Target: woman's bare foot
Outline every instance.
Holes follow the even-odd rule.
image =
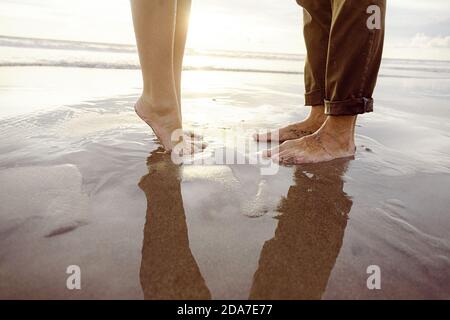
[[[326,116],[324,113],[324,106],[315,106],[311,108],[309,116],[304,120],[298,123],[292,124],[282,128],[263,134],[255,134],[253,138],[257,141],[261,141],[265,142],[272,141],[282,142],[297,139],[312,134],[318,130],[326,120]]]
[[[178,111],[177,102],[174,102],[174,105],[165,105],[157,106],[152,104],[143,96],[141,96],[135,105],[135,112],[140,118],[150,126],[166,151],[171,151],[176,144],[181,141],[172,141],[172,134],[173,132],[182,128],[181,120]]]
[[[325,162],[340,158],[344,158],[354,156],[356,150],[354,140],[354,128],[356,120],[356,116],[330,116],[319,130],[313,134],[299,139],[287,141],[282,144],[277,148],[267,151],[265,155],[272,158],[276,162],[287,165],[293,165],[297,164]]]
[[[182,127],[179,110],[171,105],[155,107],[142,95],[135,105],[135,112],[143,121],[147,123],[154,132],[156,136],[166,151],[170,152],[179,143],[184,154],[190,154],[201,151],[206,147],[206,143],[202,142],[202,137],[191,132],[180,135],[176,132],[180,132]]]

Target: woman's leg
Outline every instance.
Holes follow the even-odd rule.
[[[140,280],[145,299],[165,299],[170,300],[177,299],[184,300],[211,299],[211,294],[207,286],[189,246],[188,230],[181,189],[182,168],[172,162],[171,156],[158,150],[153,151],[147,162],[149,173],[141,179],[139,186],[145,193],[147,200],[147,211],[143,242],[140,275]]]
[[[173,63],[175,84],[179,107],[180,116],[181,118],[181,79],[182,75],[183,61],[185,50],[186,41],[188,32],[190,12],[191,10],[191,0],[177,0],[176,19],[175,35],[174,48],[174,58]]]
[[[181,118],[179,112],[176,83],[174,77],[174,50],[177,0],[131,0],[132,14],[144,85],[142,95],[136,105],[136,111],[141,118],[150,125],[166,150],[171,150],[178,141],[172,141],[171,136],[174,131],[182,128]]]

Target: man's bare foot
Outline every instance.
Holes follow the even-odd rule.
[[[354,140],[354,128],[357,117],[349,116],[330,116],[319,130],[313,134],[299,139],[287,141],[282,144],[278,147],[271,150],[267,151],[265,155],[272,158],[276,162],[287,165],[291,165],[307,163],[314,163],[330,161],[336,159],[354,156],[356,150]]]
[[[298,123],[292,124],[282,128],[267,133],[261,134],[255,134],[253,138],[257,141],[269,142],[270,141],[282,142],[297,139],[312,134],[318,130],[326,120],[326,116],[324,113],[324,106],[315,106],[311,108],[309,116],[304,120]]]

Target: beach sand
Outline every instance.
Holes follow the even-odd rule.
[[[448,77],[421,75],[406,77],[399,71],[380,77],[376,95],[376,113],[360,116],[357,129],[357,153],[355,158],[314,165],[283,167],[274,175],[262,175],[259,165],[175,165],[159,149],[154,136],[132,111],[139,92],[140,80],[139,70],[110,70],[46,67],[2,67],[0,75],[0,299],[195,299],[199,298],[228,299],[450,299],[450,118]],[[186,71],[184,81],[184,120],[186,127],[203,131],[209,149],[233,148],[222,140],[224,133],[259,128],[272,128],[299,120],[305,115],[301,75],[240,72]],[[68,290],[66,268],[77,264],[81,269],[81,290]],[[381,290],[368,290],[367,285],[367,267],[378,265],[381,271]]]

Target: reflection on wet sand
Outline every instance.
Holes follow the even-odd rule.
[[[149,149],[157,147],[157,142],[146,126],[137,120],[132,105],[140,93],[138,71],[77,68],[1,67],[0,75],[0,299],[137,299],[143,296],[139,276],[146,207],[144,193],[136,186],[141,176],[148,173],[145,163]],[[419,67],[420,63],[387,62],[391,67],[381,81],[378,93],[381,104],[377,113],[361,119],[357,131],[358,159],[351,162],[346,175],[345,188],[353,203],[342,246],[322,298],[333,299],[450,299],[450,196],[450,163],[449,104],[450,72],[433,72],[437,68],[448,69],[448,64],[436,63],[427,71]],[[305,200],[295,202],[292,212],[275,221],[277,206],[293,184],[293,168],[284,168],[274,177],[260,177],[258,168],[236,166],[214,168],[184,167],[181,186],[189,235],[189,245],[172,230],[176,215],[162,204],[160,211],[149,212],[172,226],[166,228],[147,225],[146,243],[151,246],[150,234],[166,241],[166,250],[185,257],[191,255],[177,252],[190,249],[213,299],[244,299],[261,293],[263,274],[272,243],[284,238],[285,219],[296,217],[305,225],[318,223],[308,218]],[[260,73],[186,71],[184,104],[187,128],[198,130],[209,140],[210,149],[231,147],[222,132],[233,133],[243,128],[277,127],[282,123],[294,122],[307,111],[298,107],[301,102],[296,75]],[[144,248],[143,283],[153,285],[170,283],[163,274],[186,273],[185,261],[149,246]],[[181,203],[181,196],[160,191],[170,185],[166,168],[163,185],[146,180],[142,185],[156,205],[164,202]],[[82,291],[66,290],[66,267],[77,263],[82,269]],[[373,263],[382,267],[382,290],[366,290],[367,267]],[[288,232],[305,239],[306,226],[297,226]],[[270,290],[280,296],[276,288],[287,285],[279,275]],[[160,257],[167,264],[152,266],[149,254]],[[339,186],[330,189],[335,198],[346,198]],[[331,195],[318,195],[314,205],[329,201]],[[47,238],[59,230],[68,230],[74,225],[79,227],[63,234]],[[264,243],[273,238],[279,220],[280,224],[276,238],[269,242],[261,256]],[[329,216],[326,210],[309,208],[323,216]],[[277,263],[283,265],[284,254],[280,251]],[[156,296],[154,289],[147,289],[147,297]],[[251,284],[261,258],[261,269]],[[176,286],[172,284],[168,287],[174,295]],[[336,174],[331,180],[340,182]]]
[[[352,203],[343,190],[344,184],[342,178],[349,161],[336,161],[328,164],[303,166],[295,169],[295,183],[289,190],[287,197],[280,202],[279,208],[278,225],[274,237],[265,243],[260,256],[258,268],[254,275],[249,299],[321,299],[340,250]],[[187,228],[180,183],[182,167],[174,165],[170,160],[170,156],[158,150],[151,155],[148,160],[149,174],[143,177],[139,185],[147,196],[147,215],[144,233],[140,277],[145,299],[211,299],[211,294],[190,249]]]
[[[274,238],[265,243],[260,256],[259,266],[254,276],[253,284],[250,295],[250,299],[320,299],[325,291],[330,274],[334,266],[341,247],[349,213],[352,206],[352,202],[343,191],[344,184],[342,178],[349,161],[340,160],[324,164],[303,166],[295,168],[295,184],[289,190],[287,197],[281,201],[279,208],[279,221]]]
[[[173,164],[169,155],[157,150],[148,158],[148,165],[149,173],[141,179],[139,185],[147,197],[147,213],[144,234],[140,275],[140,280],[145,299],[162,299],[166,300],[183,299],[210,299],[211,296],[190,249],[185,215],[180,185],[181,175],[181,167]]]

